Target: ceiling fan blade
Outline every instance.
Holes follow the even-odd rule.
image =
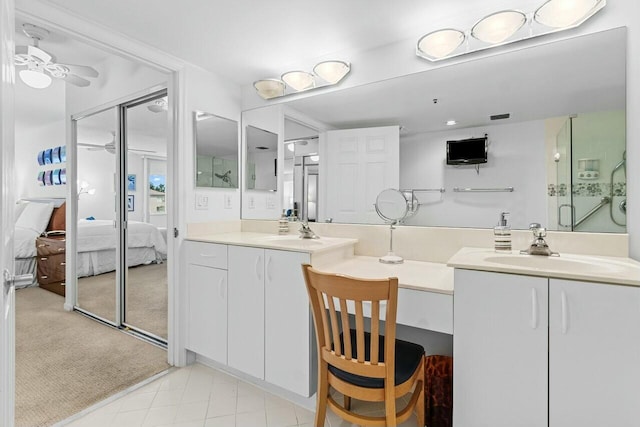
[[[27,46],[27,54],[36,58],[37,58],[46,64],[52,61],[54,57],[43,50],[35,46],[31,46]]]
[[[63,79],[63,80],[74,85],[82,87],[86,87],[90,85],[89,81],[85,79],[72,74],[69,74],[61,78]]]
[[[74,74],[82,76],[91,78],[95,78],[99,76],[99,72],[94,68],[89,66],[69,64],[62,64],[62,63],[58,64],[68,68],[71,74]]]

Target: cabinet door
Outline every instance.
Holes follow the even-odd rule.
[[[227,364],[227,271],[219,269],[193,264],[187,264],[187,348],[201,355],[223,364]]]
[[[640,382],[640,288],[550,279],[550,350],[549,427],[630,426],[638,425],[640,414],[640,399],[638,389]]]
[[[454,275],[454,420],[454,427],[511,427],[515,426],[542,427],[547,425],[548,359],[548,279],[541,278],[456,269]]]
[[[272,250],[265,250],[265,377],[266,381],[298,394],[309,397],[311,393],[311,382],[314,378],[311,371],[311,357],[312,323],[308,298],[300,264],[311,262],[308,253],[303,253]]]
[[[264,266],[264,249],[238,246],[228,246],[228,276],[229,280],[228,305],[228,364],[232,367],[257,378],[264,379]]]

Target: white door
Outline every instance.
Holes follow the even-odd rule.
[[[14,288],[9,286],[13,270],[13,208],[15,200],[13,190],[14,140],[13,99],[13,88],[15,75],[13,66],[14,8],[13,0],[3,0],[0,4],[0,153],[0,186],[1,190],[0,211],[0,269],[3,273],[3,286],[0,295],[0,305],[2,312],[0,322],[0,425],[9,427],[14,425],[15,354],[15,337]]]
[[[640,395],[638,389],[640,382],[640,288],[562,280],[550,279],[549,364],[549,427],[638,426],[640,417]]]
[[[547,427],[548,317],[548,279],[544,278],[455,269],[454,277],[454,375],[453,422],[455,427]]]
[[[310,262],[310,255],[306,253],[271,250],[265,250],[265,381],[306,397],[311,396],[311,381],[315,380],[311,371],[311,356],[312,324],[307,293],[302,273],[301,264]]]
[[[264,343],[265,339],[264,322],[264,249],[258,248],[235,246],[229,245],[228,250],[228,365],[232,367],[257,378],[264,379]]]
[[[325,219],[332,218],[334,222],[347,223],[368,223],[381,221],[374,209],[376,198],[380,191],[390,188],[399,188],[399,126],[394,126],[330,131],[326,132],[327,148],[327,173],[320,178],[326,183],[320,186],[331,197],[326,197]]]

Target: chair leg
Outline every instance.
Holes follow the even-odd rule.
[[[327,408],[327,398],[329,393],[328,380],[328,366],[326,362],[320,361],[318,368],[318,382],[317,399],[315,419],[315,427],[324,427]]]
[[[345,409],[350,411],[351,409],[351,397],[346,395],[344,395],[344,407]]]
[[[385,409],[386,423],[386,427],[397,427],[396,410],[396,399],[394,387],[393,383],[385,388]]]

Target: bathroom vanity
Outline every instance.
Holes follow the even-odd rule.
[[[640,263],[622,258],[579,256],[564,254],[559,257],[530,256],[511,254],[499,255],[488,249],[462,248],[447,264],[455,268],[454,385],[454,426],[565,426],[636,425],[638,417],[638,385],[640,378]]]

